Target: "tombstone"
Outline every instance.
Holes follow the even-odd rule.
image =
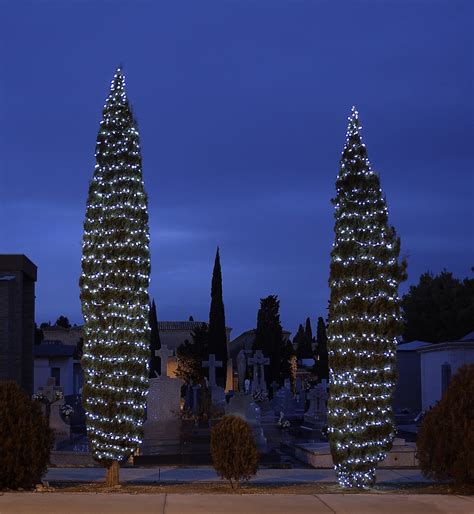
[[[247,359],[245,350],[240,350],[237,356],[238,383],[238,389],[240,392],[244,392],[245,388],[246,369],[247,365],[246,363]]]
[[[234,415],[242,418],[249,424],[258,450],[262,453],[267,451],[267,441],[265,437],[261,423],[261,412],[260,408],[253,400],[252,396],[242,393],[236,393],[225,407],[225,414]]]
[[[47,379],[46,385],[39,388],[38,392],[42,394],[46,399],[48,403],[46,406],[45,413],[49,419],[49,426],[53,431],[56,445],[70,438],[70,426],[65,422],[61,416],[61,408],[64,404],[64,399],[63,388],[55,385],[57,381],[52,377]]]
[[[276,393],[271,403],[272,408],[277,415],[282,411],[286,418],[293,419],[296,414],[296,406],[297,404],[290,389],[282,386]]]
[[[222,406],[225,402],[225,393],[224,388],[217,385],[216,380],[216,368],[221,367],[223,365],[222,361],[216,361],[214,354],[209,354],[209,361],[203,361],[201,365],[205,368],[209,368],[209,387],[211,395],[211,403],[216,406]]]
[[[252,394],[258,391],[262,391],[267,392],[267,390],[264,373],[264,366],[270,364],[270,359],[265,357],[264,356],[262,350],[256,350],[253,357],[248,357],[248,364],[253,366]]]
[[[321,381],[321,382],[308,392],[307,397],[310,402],[308,409],[304,415],[305,424],[308,424],[316,426],[324,426],[327,422],[327,398],[328,400],[327,383],[326,379]]]
[[[150,379],[149,384],[149,390],[147,398],[147,413],[146,420],[144,424],[144,439],[142,449],[142,453],[146,455],[169,453],[174,453],[179,446],[181,418],[180,417],[180,404],[182,380],[175,378],[168,377],[167,372],[167,366],[168,358],[173,352],[168,349],[166,345],[162,345],[161,349],[155,352],[156,356],[161,357],[161,373],[159,377]]]
[[[193,415],[195,416],[199,416],[200,407],[199,402],[199,395],[201,387],[201,386],[202,385],[199,384],[192,386],[192,392],[193,396],[192,407]]]
[[[207,361],[203,361],[201,365],[205,368],[209,368],[209,386],[212,387],[217,386],[216,379],[216,368],[220,368],[223,364],[222,361],[216,361],[215,356],[215,354],[210,354],[209,356],[209,360]]]
[[[291,380],[289,378],[285,378],[284,381],[284,387],[289,390],[291,390]]]
[[[248,394],[250,391],[251,383],[250,379],[246,378],[244,382],[244,390],[245,394]]]

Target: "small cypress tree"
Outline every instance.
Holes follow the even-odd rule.
[[[225,321],[225,313],[223,300],[222,283],[222,276],[221,269],[219,248],[217,248],[212,278],[211,293],[211,301],[209,319],[208,344],[209,354],[214,354],[217,360],[221,360],[223,364],[222,368],[217,368],[216,373],[216,378],[218,385],[225,386],[225,381],[227,365],[227,339]]]
[[[417,439],[417,455],[422,472],[425,476],[439,480],[453,480],[461,484],[474,484],[474,363],[460,368],[454,376],[448,388],[440,401],[431,409],[427,413],[422,422]]]
[[[395,433],[392,415],[392,397],[396,381],[396,338],[401,335],[403,327],[398,292],[399,283],[405,279],[405,263],[399,264],[400,242],[393,227],[388,224],[388,213],[385,199],[382,193],[379,176],[371,170],[365,146],[362,142],[357,111],[353,107],[349,120],[346,143],[342,156],[336,185],[337,193],[333,202],[335,206],[335,242],[332,250],[329,282],[330,292],[328,339],[330,378],[330,396],[328,404],[328,415],[330,447],[339,483],[343,487],[367,488],[374,484],[376,467],[390,449]]]
[[[50,452],[54,442],[54,436],[42,411],[39,402],[31,400],[19,385],[13,381],[0,381],[0,490],[4,488],[14,489],[31,487],[38,483],[43,475],[47,470],[47,466],[49,462]]]
[[[84,350],[82,361],[84,372],[83,403],[86,413],[87,430],[93,457],[107,469],[107,486],[118,485],[120,463],[128,459],[141,443],[148,385],[149,341],[149,299],[148,294],[150,263],[147,199],[143,183],[138,129],[126,95],[124,75],[119,67],[114,76],[104,108],[96,145],[96,164],[93,178],[89,188],[83,239],[82,272],[80,280],[82,310],[84,318]]]
[[[232,488],[234,488],[234,484],[238,488],[242,480],[248,480],[257,473],[259,455],[248,423],[239,417],[230,415],[225,415],[220,422],[212,428],[211,435],[211,451],[214,468],[218,474],[223,478],[229,480]]]
[[[156,356],[156,352],[161,348],[161,343],[159,331],[157,318],[156,305],[153,298],[149,313],[150,337],[150,352],[149,375],[150,378],[156,378],[156,374],[160,375],[161,367],[161,361],[160,357]]]

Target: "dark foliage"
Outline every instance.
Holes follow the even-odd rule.
[[[52,446],[54,440],[52,432],[38,402],[31,400],[23,390],[14,381],[0,381],[0,489],[5,488],[15,489],[20,488],[29,488],[37,484],[46,471]]]
[[[418,284],[410,287],[409,291],[403,298],[402,305],[405,323],[403,337],[405,341],[419,340],[433,343],[459,340],[465,335],[474,330],[474,279],[467,278],[462,281],[453,277],[452,273],[445,270],[438,275],[427,273],[422,274]]]
[[[325,379],[329,380],[328,356],[327,343],[326,326],[322,317],[318,317],[317,329],[316,342],[315,361],[314,372],[317,376],[319,380]]]
[[[56,319],[55,325],[60,327],[67,328],[71,328],[71,325],[67,317],[62,315],[61,314],[57,320]]]
[[[157,316],[156,306],[154,298],[150,307],[149,316],[149,322],[151,331],[150,334],[150,351],[149,374],[149,378],[156,378],[156,374],[160,375],[161,365],[161,361],[160,357],[156,356],[156,352],[161,348],[161,343],[158,325]]]
[[[224,367],[216,369],[216,378],[218,385],[225,386],[225,382],[227,358],[227,339],[225,323],[225,313],[223,300],[222,283],[222,276],[221,269],[219,248],[217,248],[212,278],[211,293],[211,302],[209,318],[209,323],[208,346],[209,354],[214,354],[217,360],[222,361]]]
[[[232,487],[238,486],[242,480],[248,480],[257,473],[259,455],[249,425],[241,418],[234,416],[227,415],[222,418],[220,422],[212,428],[211,435],[211,451],[214,467],[219,476],[229,481]]]
[[[253,346],[253,350],[262,350],[264,356],[270,358],[270,363],[265,374],[266,381],[269,389],[272,382],[275,381],[282,385],[285,378],[290,377],[290,365],[289,360],[294,352],[291,343],[284,341],[280,320],[279,309],[280,303],[276,295],[271,295],[260,300],[260,307],[257,317],[257,326]]]
[[[454,376],[442,399],[427,413],[423,420],[418,434],[417,449],[417,455],[422,472],[428,477],[440,480],[453,480],[459,483],[474,484],[474,364],[462,366]]]
[[[37,327],[37,325],[35,322],[35,326],[34,339],[35,345],[41,344],[43,342],[44,338],[44,334],[42,329]]]
[[[192,383],[194,384],[203,383],[205,374],[205,370],[202,367],[202,361],[207,359],[209,354],[208,343],[208,326],[204,322],[202,325],[195,328],[191,335],[192,341],[187,340],[177,348],[177,354],[178,362],[176,370],[176,376],[182,379],[188,384]]]

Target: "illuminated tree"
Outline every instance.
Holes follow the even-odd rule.
[[[388,212],[385,199],[382,193],[379,176],[371,170],[365,146],[362,142],[357,111],[353,108],[350,116],[346,142],[336,183],[337,194],[333,202],[335,206],[335,242],[331,253],[328,340],[330,379],[330,397],[328,405],[329,434],[331,450],[339,483],[343,487],[367,488],[374,484],[376,467],[390,449],[395,434],[391,403],[396,380],[396,339],[403,331],[398,292],[399,283],[405,279],[406,264],[398,262],[400,243],[394,228],[388,224]]]
[[[104,108],[96,145],[96,163],[93,178],[90,184],[84,225],[82,267],[80,282],[82,310],[84,318],[84,351],[82,361],[84,373],[83,403],[86,411],[87,429],[93,457],[107,469],[107,485],[118,484],[120,462],[126,461],[141,443],[148,382],[149,340],[149,301],[148,292],[150,265],[147,199],[143,184],[138,130],[126,95],[124,75],[119,67],[114,76]]]

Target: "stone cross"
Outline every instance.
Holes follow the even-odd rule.
[[[163,377],[167,377],[167,370],[168,358],[173,355],[173,351],[168,349],[167,345],[162,345],[160,349],[155,351],[155,355],[161,359],[161,365],[160,376]]]
[[[56,402],[57,400],[56,394],[57,392],[62,394],[63,388],[55,385],[56,381],[54,377],[49,377],[46,382],[46,385],[39,388],[39,392],[41,392],[50,404]]]
[[[253,357],[248,358],[248,364],[253,366],[253,373],[252,392],[259,390],[266,390],[266,386],[264,374],[264,366],[270,364],[270,359],[265,357],[264,356],[262,350],[256,350]]]
[[[215,356],[215,354],[211,354],[209,355],[209,359],[208,361],[204,361],[202,362],[202,366],[206,368],[209,368],[209,385],[212,387],[216,386],[216,368],[219,368],[223,366],[223,365],[222,361],[216,361]]]

